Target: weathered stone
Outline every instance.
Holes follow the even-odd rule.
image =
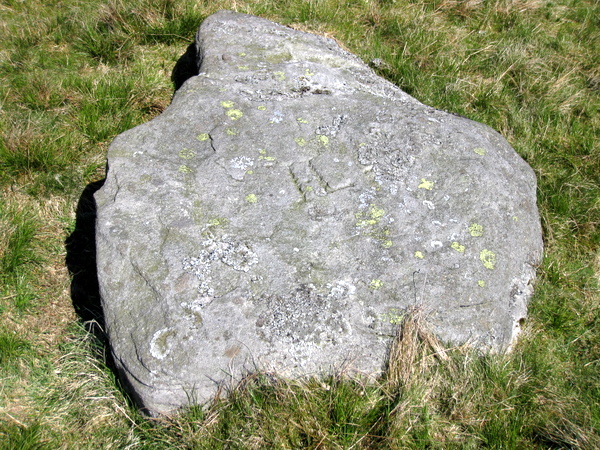
[[[499,134],[484,125],[425,106],[378,76],[366,65],[331,40],[287,28],[256,17],[223,11],[206,19],[197,35],[199,74],[185,82],[166,111],[156,119],[116,137],[108,153],[109,169],[104,187],[97,194],[97,255],[99,280],[109,338],[117,366],[141,405],[151,414],[169,412],[191,401],[203,403],[213,396],[219,383],[256,369],[292,376],[320,374],[338,368],[376,376],[382,371],[394,330],[406,309],[419,305],[435,333],[448,342],[467,342],[486,350],[503,351],[513,343],[526,310],[542,248],[534,173]]]

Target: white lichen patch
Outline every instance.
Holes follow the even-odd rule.
[[[336,281],[334,287],[330,284],[323,285],[303,284],[288,294],[271,295],[266,298],[267,308],[256,323],[260,330],[260,334],[266,339],[272,342],[278,342],[291,347],[290,352],[297,356],[306,350],[310,352],[324,345],[328,346],[340,341],[351,332],[351,327],[347,316],[348,302],[352,287]]]
[[[282,122],[284,118],[284,114],[280,111],[275,111],[273,114],[272,118],[270,119],[270,123],[273,124],[277,124]]]
[[[176,332],[173,328],[169,327],[168,328],[164,328],[155,332],[150,342],[150,354],[155,358],[161,360],[165,358],[170,352],[172,348],[173,344],[175,340]]]
[[[202,313],[202,308],[208,303],[202,299],[198,299],[191,302],[184,302],[180,303],[180,305],[184,311],[188,318],[192,320],[195,326],[201,326],[203,321],[201,311]]]
[[[329,284],[325,285],[331,290],[326,298],[333,299],[341,299],[349,297],[355,295],[357,289],[354,285],[348,282],[344,281],[337,281],[333,284]]]
[[[496,254],[493,252],[487,249],[483,249],[480,253],[480,259],[485,267],[490,270],[494,270],[496,263]]]
[[[212,286],[213,282],[212,276],[213,270],[219,269],[220,264],[224,264],[239,272],[248,272],[252,266],[258,263],[258,256],[245,244],[240,242],[236,242],[227,235],[223,235],[220,240],[212,238],[202,242],[203,249],[197,257],[187,257],[182,260],[183,269],[195,275],[201,283],[198,288],[200,295],[209,297],[213,296],[215,292]]]
[[[241,171],[246,171],[255,165],[253,159],[246,156],[240,156],[230,160],[230,167],[234,169],[243,170]]]

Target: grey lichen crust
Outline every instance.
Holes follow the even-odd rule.
[[[484,125],[425,106],[375,74],[364,64],[329,39],[297,31],[255,17],[224,11],[207,18],[197,34],[200,74],[186,81],[162,116],[118,136],[108,150],[109,169],[104,187],[96,193],[98,275],[111,346],[119,368],[141,405],[151,414],[168,413],[190,401],[205,402],[216,392],[217,386],[250,370],[265,370],[291,376],[319,374],[341,368],[374,377],[382,371],[391,339],[407,308],[420,307],[435,333],[448,342],[469,343],[485,350],[502,351],[512,345],[525,314],[542,248],[534,173],[499,134]]]

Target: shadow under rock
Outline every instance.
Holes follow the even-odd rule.
[[[66,265],[72,277],[71,288],[71,297],[75,311],[83,323],[95,334],[104,341],[105,339],[103,332],[105,324],[100,294],[96,262],[96,242],[95,238],[96,212],[96,203],[93,194],[104,185],[105,179],[90,183],[86,186],[80,197],[77,207],[75,229],[67,238],[65,242],[66,252]],[[181,55],[174,67],[171,76],[175,91],[181,87],[185,81],[191,77],[198,75],[198,68],[200,64],[195,44],[191,43],[187,48],[185,53]],[[97,327],[92,326],[96,323]]]
[[[197,50],[196,45],[193,43],[188,46],[186,51],[178,60],[171,74],[171,81],[173,82],[175,91],[177,91],[182,85],[188,79],[199,74],[199,69],[201,62]]]
[[[95,237],[96,215],[96,203],[93,194],[104,185],[105,179],[98,181],[88,184],[81,195],[77,206],[75,228],[65,241],[66,253],[66,264],[72,278],[71,285],[71,298],[75,311],[87,328],[103,341],[105,340],[103,331],[105,324],[99,289],[96,262],[96,241]]]
[[[117,376],[121,374],[115,363],[105,331],[105,318],[102,306],[99,285],[96,255],[96,229],[97,207],[94,195],[104,184],[107,179],[103,179],[88,184],[83,191],[77,204],[75,228],[65,241],[66,253],[66,265],[72,278],[71,285],[71,297],[74,310],[88,331],[94,335],[104,348],[105,363]],[[174,91],[180,88],[188,78],[198,75],[199,64],[195,44],[191,44],[177,62],[171,74],[171,79],[174,85]],[[126,377],[117,377],[119,385],[132,405],[141,404],[134,391],[126,382]],[[149,415],[142,407],[142,413]],[[109,168],[107,164],[107,173]]]
[[[87,184],[80,197],[76,210],[75,230],[65,239],[66,255],[66,264],[72,278],[71,285],[71,295],[73,307],[87,331],[93,334],[100,346],[98,356],[116,376],[116,385],[123,394],[130,407],[135,407],[136,401],[134,394],[130,386],[124,383],[111,351],[107,334],[105,332],[105,320],[101,300],[97,270],[96,249],[96,227],[97,207],[94,195],[105,183],[105,179]]]

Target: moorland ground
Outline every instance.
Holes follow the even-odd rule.
[[[24,0],[0,0],[0,443],[3,448],[477,448],[600,448],[600,315],[599,299],[600,146],[600,6],[597,0],[349,0],[220,0]],[[424,103],[486,123],[504,135],[536,173],[545,252],[524,332],[511,355],[481,355],[465,347],[441,349],[421,330],[417,316],[407,320],[385,376],[377,384],[336,376],[299,382],[258,375],[249,377],[204,410],[195,407],[171,418],[151,421],[140,415],[120,387],[108,364],[99,326],[74,313],[64,241],[74,232],[76,204],[86,185],[103,178],[107,147],[114,136],[161,113],[168,105],[174,89],[169,76],[204,18],[220,8],[255,14],[301,29],[327,35],[368,62],[376,60],[378,73]]]

